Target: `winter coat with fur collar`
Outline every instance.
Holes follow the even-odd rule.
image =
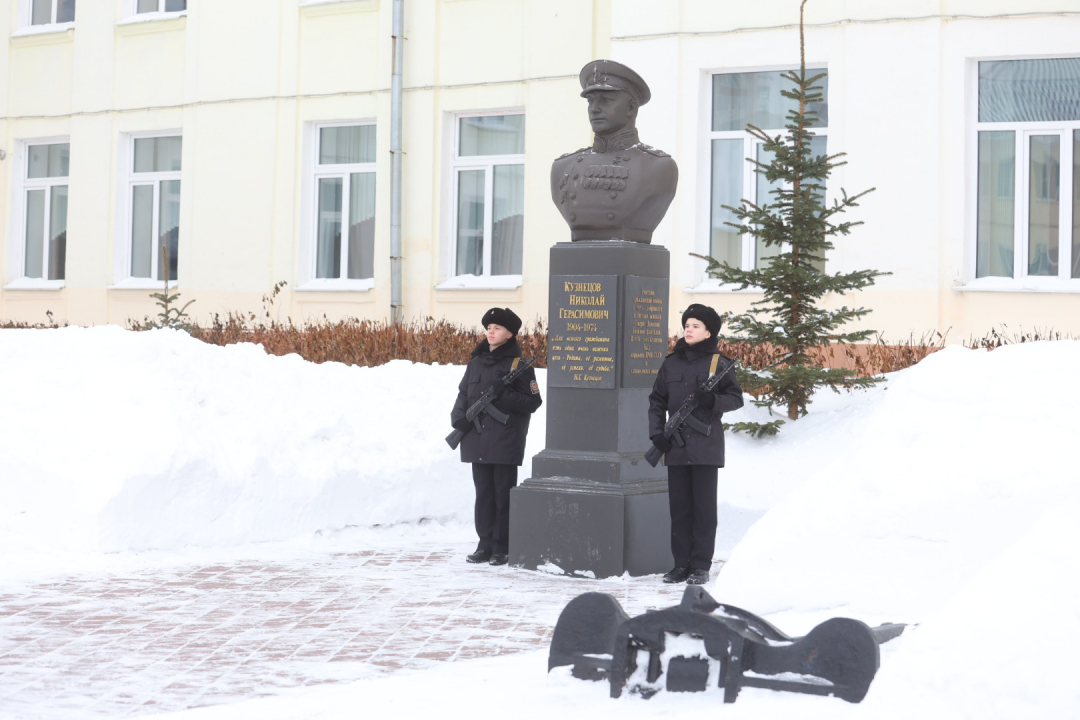
[[[525,445],[531,414],[539,408],[542,402],[534,371],[530,368],[517,377],[514,383],[493,404],[510,417],[506,426],[485,415],[481,416],[481,431],[472,430],[466,433],[460,444],[461,461],[472,463],[521,465],[524,457]],[[487,339],[482,340],[474,350],[467,366],[451,416],[451,423],[464,418],[469,407],[491,386],[510,372],[514,359],[522,356],[516,338],[512,338],[491,352]]]
[[[679,339],[673,353],[667,357],[658,372],[649,400],[649,437],[661,434],[669,414],[675,412],[682,404],[708,377],[712,357],[719,354],[716,337],[712,337],[690,346],[683,339]],[[724,435],[721,421],[723,413],[733,411],[743,406],[742,390],[735,377],[735,371],[731,370],[724,375],[713,392],[716,396],[715,404],[711,411],[700,407],[694,410],[694,416],[711,427],[710,435],[706,436],[688,426],[681,431],[686,447],[679,447],[676,442],[665,456],[665,465],[703,465],[723,467],[725,463]],[[718,370],[722,371],[731,360],[721,354]]]

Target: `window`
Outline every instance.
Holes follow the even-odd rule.
[[[177,280],[178,266],[179,214],[180,207],[182,136],[135,137],[132,141],[132,160],[128,186],[129,212],[129,277],[165,281],[166,256],[168,260],[168,277],[171,282]]]
[[[458,116],[452,164],[453,196],[451,231],[453,240],[453,274],[480,276],[522,275],[524,186],[524,144],[525,116],[521,114]]]
[[[347,125],[326,125],[318,127],[315,178],[316,193],[314,278],[322,280],[361,280],[374,278],[375,168],[375,124],[351,124]]]
[[[28,144],[23,188],[24,214],[23,230],[24,250],[22,274],[24,278],[53,281],[64,280],[67,231],[68,185],[70,148],[69,143]]]
[[[44,25],[74,22],[75,14],[75,0],[29,0],[29,25]]]
[[[781,90],[790,90],[795,85],[782,77],[784,71],[717,74],[713,76],[711,127],[709,135],[711,146],[711,205],[709,255],[733,267],[750,270],[780,252],[780,248],[767,246],[749,234],[739,234],[728,222],[737,223],[736,215],[722,206],[739,207],[744,199],[759,204],[773,201],[768,193],[774,187],[745,160],[748,156],[767,164],[770,159],[761,141],[744,131],[751,123],[772,136],[785,133],[786,116],[794,107],[794,101],[781,95]],[[812,130],[811,150],[816,155],[825,154],[828,119],[828,75],[816,83],[822,86],[823,100],[808,106],[818,114]],[[809,77],[825,71],[808,69]]]
[[[978,79],[976,252],[975,277],[1019,277],[1080,278],[1080,83],[1080,58],[978,62]]]
[[[134,0],[135,4],[135,14],[170,12],[178,12],[187,10],[187,0]]]

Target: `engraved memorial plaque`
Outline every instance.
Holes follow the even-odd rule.
[[[624,315],[625,320],[623,354],[621,358],[622,376],[622,387],[652,387],[657,372],[667,354],[668,343],[667,330],[667,312],[669,284],[665,278],[641,277],[627,275],[625,280]]]
[[[618,318],[617,299],[618,277],[613,275],[552,275],[550,289],[551,315],[549,319],[548,352],[548,383],[550,387],[615,388],[617,375],[616,332]]]

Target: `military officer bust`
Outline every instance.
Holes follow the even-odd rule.
[[[654,230],[665,214],[675,194],[678,176],[676,163],[668,154],[640,142],[635,125],[638,108],[649,101],[651,94],[646,82],[629,67],[610,60],[596,60],[587,64],[580,73],[581,94],[588,102],[589,119],[594,133],[593,145],[562,156],[552,164],[551,187],[553,200],[571,229],[573,241],[598,240],[620,240],[650,243]]]

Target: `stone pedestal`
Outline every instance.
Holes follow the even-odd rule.
[[[663,247],[625,241],[587,241],[558,244],[551,248],[548,344],[547,421],[545,449],[533,458],[532,476],[510,493],[510,564],[533,569],[558,567],[564,574],[598,577],[660,573],[671,568],[666,472],[662,465],[652,469],[642,456],[650,446],[647,417],[648,395],[667,350],[669,275],[669,252]]]

